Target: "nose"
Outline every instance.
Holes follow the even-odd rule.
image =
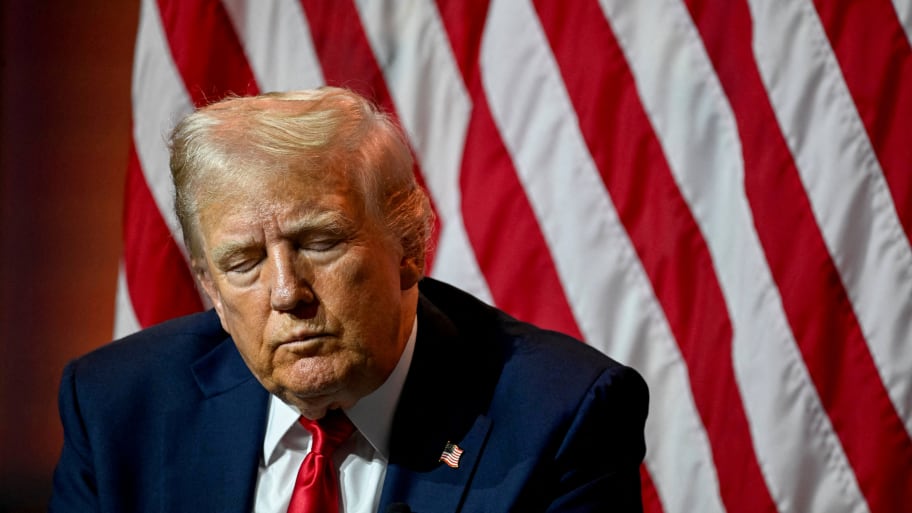
[[[295,252],[284,248],[279,248],[274,253],[271,259],[273,274],[272,286],[270,294],[271,307],[275,310],[285,312],[292,311],[304,305],[309,305],[315,302],[315,295],[308,280],[304,269],[300,269],[301,265],[297,262]]]

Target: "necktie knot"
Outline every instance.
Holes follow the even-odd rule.
[[[304,417],[300,417],[300,423],[312,434],[313,440],[311,452],[329,457],[335,450],[340,445],[353,433],[355,427],[347,417],[341,410],[331,410],[322,418],[318,420],[311,420]]]
[[[340,494],[338,477],[331,458],[332,454],[340,444],[350,437],[355,427],[341,410],[329,411],[322,419],[316,421],[301,417],[299,421],[312,435],[312,447],[299,468],[288,510],[289,513],[335,513],[339,512]]]

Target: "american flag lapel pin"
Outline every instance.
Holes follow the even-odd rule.
[[[450,467],[455,469],[459,467],[459,461],[464,451],[456,444],[448,441],[439,459],[439,461],[443,462]]]

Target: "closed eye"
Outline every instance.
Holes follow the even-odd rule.
[[[300,245],[301,249],[308,251],[323,252],[332,250],[343,243],[343,238],[324,238],[309,240]]]
[[[326,210],[309,214],[294,222],[289,223],[284,229],[287,239],[294,241],[295,249],[307,253],[327,253],[342,249],[358,234],[358,225],[352,221],[341,212],[336,210]]]
[[[217,259],[215,259],[215,264],[218,269],[226,273],[239,274],[246,274],[256,269],[265,257],[265,253],[261,250],[250,248],[232,248],[234,249],[220,252]]]
[[[228,265],[225,271],[231,273],[244,274],[252,271],[258,267],[260,260],[248,259],[250,260],[244,260],[236,263],[232,263]]]
[[[337,226],[334,224],[329,224],[316,229],[302,231],[296,236],[298,249],[308,252],[328,252],[340,248],[351,239],[351,230],[345,230],[345,226]]]

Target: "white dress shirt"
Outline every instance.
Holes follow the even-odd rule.
[[[345,412],[357,429],[352,436],[338,447],[333,455],[333,461],[340,474],[340,489],[342,501],[340,513],[375,513],[378,507],[389,456],[388,450],[392,420],[412,358],[417,330],[416,318],[406,346],[397,365],[384,384]],[[275,396],[271,395],[266,430],[255,492],[254,513],[286,513],[300,465],[310,449],[312,436],[298,421],[300,415],[298,411]]]

